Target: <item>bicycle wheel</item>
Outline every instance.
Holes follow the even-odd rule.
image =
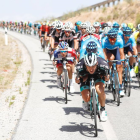
[[[120,105],[120,101],[119,90],[119,85],[118,74],[116,70],[114,73],[115,87],[115,92],[117,104],[118,107]]]
[[[64,86],[65,90],[65,101],[66,99],[65,104],[67,104],[67,96],[68,86],[68,82],[67,71],[65,69],[64,74],[64,84],[65,88]]]
[[[95,137],[99,136],[98,135],[97,126],[97,109],[95,95],[95,91],[96,90],[92,89],[93,101],[93,108],[92,108],[94,113],[94,117],[95,131]]]
[[[126,95],[129,97],[131,93],[131,87],[130,74],[129,66],[127,66],[126,69],[126,78],[127,80],[125,86],[126,91]]]

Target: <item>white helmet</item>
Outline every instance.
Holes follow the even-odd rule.
[[[87,28],[87,24],[88,23],[84,22],[82,23],[81,23],[80,27],[83,28]]]
[[[86,28],[87,33],[91,34],[95,33],[95,28],[92,26],[90,26]]]
[[[103,33],[106,35],[107,35],[109,30],[111,30],[111,27],[106,27],[103,29]]]
[[[98,22],[94,22],[93,25],[93,27],[100,27],[100,23]]]
[[[138,30],[140,30],[140,24],[138,24],[137,28],[138,26]]]
[[[87,27],[92,25],[91,24],[89,21],[88,21],[84,22],[87,24]]]
[[[84,57],[84,59],[85,65],[90,66],[90,67],[95,65],[97,62],[97,58],[96,54],[92,53],[87,53]]]
[[[62,28],[66,31],[71,31],[71,25],[69,23],[65,23],[64,28]]]
[[[46,25],[45,21],[44,23],[43,21],[43,25]]]
[[[63,25],[64,24],[60,21],[56,21],[55,28],[58,29],[62,29]]]
[[[108,27],[112,27],[112,23],[111,22],[107,22],[108,26]]]
[[[53,22],[52,22],[51,26],[55,27],[56,23],[55,21]]]
[[[69,24],[72,30],[73,26],[72,22],[66,22],[66,24]]]

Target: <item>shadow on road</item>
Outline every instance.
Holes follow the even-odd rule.
[[[56,96],[58,97],[51,96],[42,100],[45,101],[54,101],[60,104],[65,104],[65,98],[64,97],[60,97]],[[70,101],[72,101],[68,99],[68,103]]]
[[[82,123],[78,124],[75,122],[70,122],[71,125],[63,125],[59,130],[63,132],[77,132],[77,131],[81,133],[83,135],[87,137],[94,137],[95,136],[95,132],[94,125],[89,123]],[[98,129],[98,132],[102,132],[104,130]]]
[[[91,119],[89,112],[86,112],[82,109],[84,108],[74,107],[67,107],[63,108],[65,112],[65,115],[69,115],[74,113],[74,114],[83,116],[83,117],[87,119]]]
[[[45,82],[54,83],[55,85],[56,81],[56,80],[49,79],[45,79],[43,80],[39,80],[43,83],[47,83]]]

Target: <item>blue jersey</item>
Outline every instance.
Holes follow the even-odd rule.
[[[124,36],[122,36],[123,43],[124,47],[127,47],[131,45],[132,47],[136,46],[135,40],[133,35],[131,35],[128,41],[125,43]]]
[[[32,23],[28,23],[30,24],[27,26],[32,27]]]
[[[122,37],[123,35],[122,29],[121,31],[119,28],[118,33],[118,35]]]
[[[40,28],[41,26],[41,24],[37,24],[39,25],[36,27]]]
[[[97,55],[102,58],[106,58],[104,56],[103,50],[98,40],[97,41],[97,37],[96,39],[93,35],[89,35],[85,37],[84,37],[81,42],[80,55],[80,59],[82,59],[87,52],[86,53],[86,48],[87,44],[91,41],[94,41],[97,45],[98,49],[97,50]]]
[[[107,36],[103,41],[102,39],[102,48],[104,49],[113,50],[119,48],[123,48],[123,41],[121,37],[117,36],[117,39],[114,45],[111,45],[108,38]]]
[[[76,33],[79,31],[77,26],[76,25],[74,29]]]

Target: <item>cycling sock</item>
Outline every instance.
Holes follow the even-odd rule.
[[[73,83],[71,78],[70,80],[69,78],[70,85],[71,87]]]
[[[134,66],[130,65],[130,69],[134,68],[132,67]]]
[[[57,77],[59,80],[61,76],[57,75]]]
[[[105,111],[105,106],[103,107],[101,106],[100,110],[103,111]]]

